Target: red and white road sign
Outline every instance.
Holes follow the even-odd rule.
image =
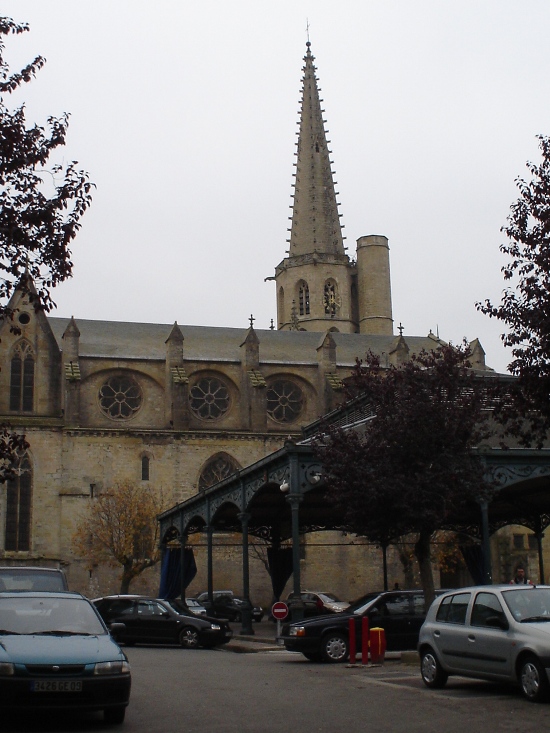
[[[287,604],[281,601],[280,601],[273,604],[271,611],[273,617],[278,620],[283,620],[287,618],[289,611]]]

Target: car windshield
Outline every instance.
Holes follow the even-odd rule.
[[[330,593],[318,593],[319,597],[324,603],[328,603],[341,602],[339,598],[336,596]]]
[[[54,634],[103,635],[107,633],[105,629],[90,603],[82,598],[45,597],[35,596],[33,597],[12,597],[0,598],[0,634]]]
[[[0,589],[7,592],[48,591],[64,591],[66,588],[62,574],[58,572],[34,570],[21,571],[8,569],[3,568],[0,574]]]
[[[351,603],[347,610],[349,612],[358,614],[362,613],[369,604],[380,596],[380,593],[371,593],[363,596],[356,600]]]
[[[550,621],[550,588],[543,588],[527,586],[524,588],[517,588],[503,591],[503,596],[510,611],[516,620],[520,622],[543,622]]]
[[[180,601],[176,599],[171,600],[164,600],[163,603],[168,606],[174,611],[179,614],[184,615],[190,615],[189,609],[185,606]]]

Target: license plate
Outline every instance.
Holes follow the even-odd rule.
[[[36,692],[82,692],[82,682],[78,680],[35,680],[31,682],[31,691]]]

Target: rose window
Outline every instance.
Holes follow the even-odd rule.
[[[142,403],[142,396],[140,388],[136,381],[132,378],[119,376],[114,376],[109,379],[101,388],[99,392],[99,401],[102,412],[109,417],[116,420],[123,420],[131,418],[140,408]]]
[[[288,423],[292,422],[298,418],[303,408],[304,398],[302,390],[293,382],[285,380],[277,380],[269,385],[267,392],[267,410],[269,417],[278,422],[283,423]]]
[[[189,397],[191,409],[196,416],[202,419],[209,420],[213,420],[219,418],[228,410],[230,401],[229,392],[227,388],[219,379],[212,377],[202,379],[190,389],[190,393]]]

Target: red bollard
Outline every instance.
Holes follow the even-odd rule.
[[[375,627],[370,630],[370,655],[372,664],[383,664],[385,655],[386,645],[385,632],[383,628]]]
[[[352,666],[356,664],[356,637],[355,618],[349,618],[349,662]]]
[[[367,666],[368,662],[369,638],[369,620],[366,616],[362,618],[362,664]]]

